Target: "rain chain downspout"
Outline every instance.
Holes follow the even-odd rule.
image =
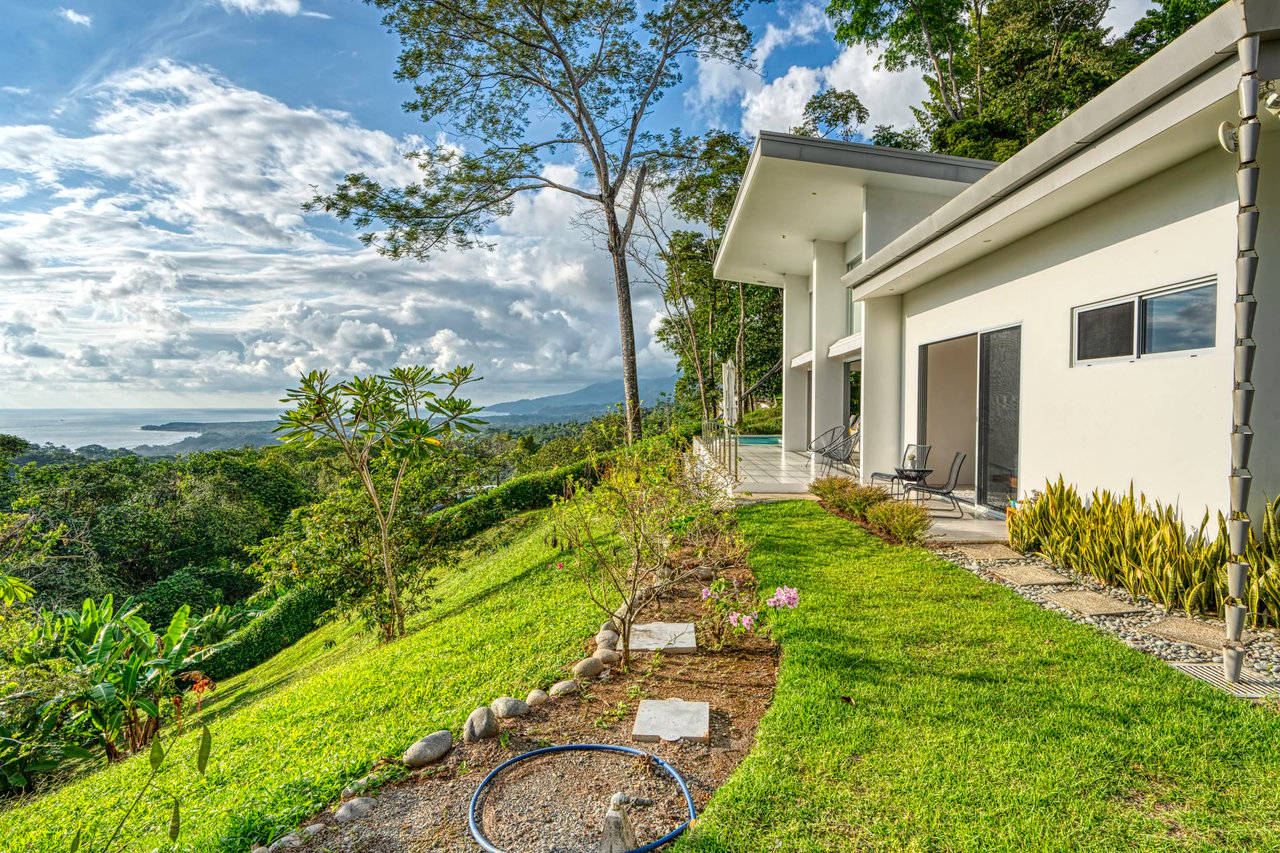
[[[1238,158],[1236,177],[1238,193],[1236,280],[1236,298],[1234,306],[1233,423],[1231,438],[1230,511],[1228,522],[1230,557],[1227,565],[1228,601],[1225,608],[1226,640],[1223,651],[1224,678],[1231,683],[1238,682],[1244,661],[1244,651],[1241,642],[1248,608],[1245,603],[1248,592],[1250,569],[1248,550],[1251,524],[1248,507],[1252,476],[1248,467],[1253,436],[1250,421],[1255,392],[1252,377],[1256,356],[1256,344],[1253,333],[1256,311],[1255,283],[1259,259],[1256,247],[1259,222],[1258,198],[1259,170],[1257,159],[1261,130],[1258,114],[1260,85],[1258,73],[1259,39],[1255,34],[1239,39],[1237,46],[1242,75],[1238,87],[1240,123],[1236,131]]]

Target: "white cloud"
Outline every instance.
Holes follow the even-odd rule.
[[[531,396],[617,376],[620,365],[616,313],[609,259],[573,226],[582,202],[550,189],[519,197],[513,214],[491,232],[496,251],[444,252],[425,264],[392,262],[357,244],[348,225],[301,213],[299,203],[357,169],[392,184],[408,183],[418,174],[402,155],[422,142],[364,128],[342,113],[293,106],[232,84],[210,70],[163,61],[116,76],[81,98],[76,111],[90,117],[85,130],[75,133],[47,124],[0,126],[0,169],[10,182],[0,188],[0,322],[34,329],[0,351],[0,388],[22,405],[58,405],[70,398],[87,405],[155,405],[181,398],[184,404],[271,404],[305,369],[324,368],[347,374],[416,361],[441,367],[474,362],[485,380],[473,392],[482,401]],[[671,359],[640,334],[641,369],[651,375],[671,371]],[[636,290],[636,327],[649,330],[657,299],[646,289]],[[585,180],[572,164],[550,167],[547,175],[567,184]]]
[[[855,91],[870,113],[869,125],[888,124],[902,128],[915,122],[910,107],[921,103],[927,96],[927,88],[918,70],[911,69],[901,72],[888,72],[875,67],[879,61],[878,56],[863,46],[855,46],[844,48],[840,55],[832,64],[821,70],[821,74],[828,87]]]
[[[291,16],[301,15],[328,19],[330,16],[320,13],[303,11],[300,0],[218,0],[225,10],[232,11],[238,11],[247,14],[260,14],[275,13]]]
[[[91,27],[92,23],[92,19],[89,15],[80,13],[68,8],[59,8],[56,13],[67,21],[73,24],[86,27]]]
[[[877,124],[908,126],[915,122],[909,106],[920,103],[928,93],[918,71],[890,72],[876,68],[878,55],[858,45],[843,48],[835,60],[826,66],[794,65],[766,82],[757,72],[713,62],[698,63],[695,84],[685,95],[686,106],[697,114],[714,117],[731,107],[739,111],[741,132],[753,138],[760,130],[786,131],[800,123],[806,101],[825,88],[854,90],[871,113],[868,129]],[[829,21],[820,5],[808,3],[787,11],[785,26],[767,25],[755,48],[759,68],[780,48],[810,43],[831,32]]]
[[[27,87],[22,87],[7,85],[5,86],[0,86],[0,93],[16,96],[23,96],[30,93],[31,89]]]

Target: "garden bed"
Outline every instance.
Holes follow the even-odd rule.
[[[583,684],[582,691],[533,707],[525,717],[503,720],[501,737],[470,744],[457,743],[444,760],[384,787],[375,794],[379,804],[369,816],[340,826],[328,809],[301,823],[329,825],[307,845],[308,849],[370,853],[478,851],[467,827],[470,797],[488,772],[511,757],[545,746],[584,743],[618,744],[643,749],[668,761],[684,778],[699,811],[753,747],[757,725],[772,700],[778,665],[777,645],[759,634],[736,635],[726,647],[711,651],[700,625],[698,652],[692,654],[632,653],[627,673],[614,664],[601,678]],[[541,814],[541,824],[531,827],[528,821],[537,810],[529,787],[514,800],[504,799],[499,787],[484,814],[486,831],[503,840],[555,839],[557,844],[503,847],[512,851],[596,851],[609,796],[618,791],[655,801],[651,806],[632,807],[629,812],[641,841],[656,839],[688,818],[683,799],[659,770],[651,780],[638,761],[620,756],[588,760],[583,767],[558,778],[553,786],[558,809]],[[635,743],[630,735],[640,700],[669,698],[710,703],[710,743]],[[690,579],[675,586],[640,610],[636,621],[697,622],[703,616],[701,581]],[[631,764],[632,770],[609,783],[601,779],[600,769],[610,763]],[[534,766],[569,768],[577,759],[570,755],[536,760]],[[742,568],[721,574],[730,582],[751,585],[750,572]]]

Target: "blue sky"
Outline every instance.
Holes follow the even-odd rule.
[[[619,375],[616,314],[607,260],[573,224],[575,202],[553,191],[523,198],[491,235],[496,251],[448,252],[424,264],[390,262],[359,246],[346,226],[298,210],[315,185],[327,189],[347,171],[363,170],[393,182],[414,177],[400,155],[436,132],[400,110],[409,88],[392,79],[399,43],[381,28],[378,11],[354,0],[74,0],[70,3],[5,0],[0,38],[0,407],[272,405],[302,369],[371,372],[401,361],[449,366],[473,361],[485,379],[475,393],[483,402],[555,392]],[[784,0],[754,7],[748,19],[756,35],[762,74],[705,65],[686,68],[685,83],[659,106],[657,122],[696,134],[714,126],[747,132],[791,127],[808,97],[823,87],[853,88],[870,107],[872,123],[905,124],[924,91],[917,74],[877,71],[874,53],[836,45],[819,3]],[[641,371],[654,376],[670,372],[674,363],[651,338],[660,305],[651,286],[635,289]],[[1109,22],[1123,28],[1140,14],[1146,0],[1123,0]],[[563,180],[578,180],[573,163],[552,166]]]

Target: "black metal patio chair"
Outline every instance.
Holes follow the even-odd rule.
[[[956,452],[945,484],[938,486],[932,486],[925,483],[904,484],[904,498],[914,493],[926,498],[934,498],[949,501],[960,519],[964,517],[964,512],[958,500],[954,495],[966,454],[962,452]]]
[[[820,434],[809,441],[806,447],[807,451],[812,453],[823,454],[828,447],[841,439],[841,437],[848,434],[848,428],[843,425],[838,425]]]
[[[842,436],[837,436],[836,440],[820,452],[824,464],[823,471],[829,474],[844,473],[843,468],[847,467],[856,469],[854,461],[857,456],[859,446],[860,432],[847,432]]]
[[[907,444],[903,454],[901,468],[925,469],[932,445],[925,444]],[[898,472],[873,472],[869,481],[874,485],[878,481],[887,482],[891,493],[894,489],[895,484],[904,480]]]

